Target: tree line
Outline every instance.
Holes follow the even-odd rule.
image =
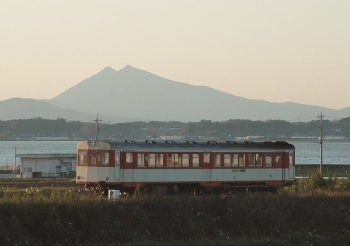
[[[166,122],[158,121],[153,121],[145,122],[141,121],[124,123],[108,124],[99,121],[98,129],[100,138],[121,139],[137,139],[156,138],[163,135],[170,136],[174,135],[191,138],[195,138],[199,136],[211,137],[221,139],[250,136],[261,136],[275,138],[288,138],[294,136],[311,136],[315,137],[319,136],[320,128],[320,120],[314,120],[307,122],[289,122],[281,120],[275,120],[257,121],[238,119],[233,119],[225,121],[220,121],[202,120],[198,122],[188,122],[170,121]],[[67,121],[61,117],[54,120],[39,118],[33,119],[20,119],[16,120],[0,121],[0,140],[25,140],[33,137],[58,136],[64,136],[73,139],[86,139],[95,137],[96,131],[96,122]],[[342,136],[346,138],[350,138],[350,117],[337,120],[323,120],[323,132],[325,136]]]

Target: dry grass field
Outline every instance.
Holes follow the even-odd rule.
[[[0,245],[350,245],[350,197],[349,180],[331,178],[323,180],[315,173],[295,186],[281,190],[276,194],[261,192],[246,192],[231,194],[210,194],[203,196],[176,195],[168,196],[135,193],[117,200],[110,200],[101,194],[79,190],[76,185],[53,185],[49,181],[28,183],[17,186],[14,181],[0,182]]]

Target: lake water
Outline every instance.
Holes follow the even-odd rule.
[[[76,147],[79,141],[0,141],[0,165],[11,164],[15,162],[15,148],[17,154],[72,154],[76,153]],[[323,147],[323,164],[350,164],[350,142],[324,142]],[[296,164],[320,164],[320,145],[318,142],[306,141],[288,141],[296,146]]]

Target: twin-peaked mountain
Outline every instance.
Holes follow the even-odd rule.
[[[184,122],[206,120],[219,121],[231,119],[240,119],[263,120],[271,119],[292,120],[299,119],[303,120],[307,117],[307,121],[314,120],[321,113],[334,118],[344,118],[350,116],[350,108],[338,110],[315,106],[292,103],[273,103],[261,100],[251,100],[220,91],[204,86],[195,86],[188,84],[169,80],[128,65],[119,71],[107,67],[98,73],[63,92],[52,99],[38,102],[51,107],[49,116],[43,108],[39,111],[33,108],[34,112],[27,108],[25,117],[13,115],[10,117],[17,118],[27,118],[32,111],[32,117],[37,116],[44,118],[51,119],[53,115],[58,115],[52,119],[60,117],[68,120],[91,121],[98,114],[105,120],[110,120],[114,122],[121,122],[139,120],[155,120],[159,121],[174,120]],[[0,103],[0,115],[1,113],[5,101]],[[65,109],[68,117],[65,117]]]

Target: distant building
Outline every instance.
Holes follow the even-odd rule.
[[[32,140],[35,141],[67,141],[71,139],[68,137],[32,137]]]
[[[183,139],[182,138],[182,136],[160,136],[160,139],[163,140],[174,140],[172,141],[177,140]]]
[[[20,177],[23,178],[62,178],[69,177],[74,178],[76,174],[76,154],[18,154],[15,156],[20,158],[20,164],[19,162],[20,170]]]

